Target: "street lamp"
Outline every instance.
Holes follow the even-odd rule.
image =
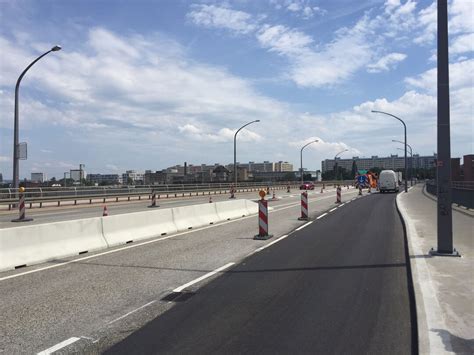
[[[403,124],[404,128],[404,143],[403,143],[405,147],[404,152],[405,175],[405,192],[408,192],[407,175],[408,171],[407,164],[407,130],[406,125],[404,121],[398,117],[392,114],[386,112],[374,110],[370,112],[384,114],[392,117],[398,120]]]
[[[21,74],[18,79],[15,88],[15,96],[14,119],[14,135],[13,158],[13,186],[16,190],[19,186],[19,130],[19,86],[22,79],[28,70],[38,61],[43,57],[52,52],[61,50],[60,46],[56,45],[48,51],[43,54],[30,63],[26,68]]]
[[[348,151],[348,149],[344,149],[344,150],[340,152],[337,154],[336,155],[334,159],[335,161],[336,179],[337,181],[338,179],[338,169],[337,160],[336,160],[339,155],[347,151]]]
[[[303,165],[303,159],[302,157],[303,149],[309,145],[313,143],[319,142],[319,140],[313,140],[315,141],[311,141],[303,146],[300,151],[300,159],[301,177],[301,184],[305,183],[304,182]]]
[[[410,162],[410,178],[411,184],[409,185],[413,186],[413,155],[412,148],[407,142],[407,147],[409,148],[410,152],[411,161]],[[392,142],[397,142],[403,144],[404,144],[403,142],[396,140],[392,140]],[[401,150],[403,150],[404,149],[398,148],[396,149]]]
[[[237,185],[237,169],[236,152],[236,139],[237,135],[241,129],[242,130],[245,127],[253,123],[260,122],[260,120],[255,120],[250,122],[249,122],[238,129],[234,135],[234,180],[235,188]]]

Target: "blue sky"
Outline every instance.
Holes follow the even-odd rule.
[[[436,151],[436,4],[432,1],[392,0],[333,0],[137,1],[0,1],[0,171],[7,180],[12,175],[12,154],[14,87],[19,74],[34,58],[59,43],[63,50],[49,54],[34,66],[22,80],[20,98],[20,141],[28,141],[29,157],[20,164],[20,177],[29,177],[30,172],[39,171],[59,177],[82,162],[90,173],[121,173],[127,169],[158,170],[175,164],[230,163],[233,159],[233,134],[238,127],[257,118],[262,121],[238,133],[238,161],[283,160],[298,164],[300,147],[314,138],[321,141],[305,149],[305,165],[311,169],[320,169],[320,160],[332,157],[342,149],[350,149],[343,157],[398,154],[398,147],[391,139],[403,140],[403,129],[398,121],[370,113],[372,109],[390,112],[407,120],[408,140],[417,154],[428,155]],[[474,2],[469,0],[449,1],[452,156],[472,153],[473,132]]]

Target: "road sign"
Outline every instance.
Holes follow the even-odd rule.
[[[25,142],[18,144],[18,156],[20,160],[27,160],[27,143]]]

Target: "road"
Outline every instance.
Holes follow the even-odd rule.
[[[334,210],[334,193],[310,196],[310,215],[315,222],[298,231],[306,224],[297,220],[299,205],[297,196],[271,202],[274,209],[269,216],[270,230],[275,237],[267,241],[256,241],[251,238],[257,233],[257,220],[254,216],[112,249],[82,257],[57,261],[0,274],[0,315],[0,353],[33,353],[62,346],[62,353],[116,351],[128,351],[135,338],[145,336],[144,343],[174,352],[185,352],[202,333],[216,335],[212,341],[205,336],[195,344],[193,352],[210,352],[214,346],[231,352],[246,348],[248,352],[277,350],[267,341],[257,344],[256,339],[269,337],[275,341],[276,334],[287,340],[293,337],[301,352],[311,346],[316,350],[327,349],[337,333],[345,334],[353,348],[390,352],[411,349],[411,325],[402,229],[393,205],[394,195],[372,195],[359,198]],[[179,350],[155,334],[156,343],[148,338],[149,327],[165,327],[170,340],[179,334],[183,336]],[[187,295],[172,299],[173,291],[225,265],[235,266],[222,276],[218,273],[185,289]],[[349,201],[357,196],[357,191],[343,192],[343,201]],[[308,340],[308,332],[321,338],[318,346]],[[333,344],[334,349],[346,349],[340,341]],[[228,324],[215,318],[214,314],[219,317],[228,317]],[[188,335],[179,331],[180,326],[189,331]],[[189,320],[179,324],[186,313]],[[193,330],[188,323],[200,326]],[[189,292],[194,295],[184,302]]]
[[[25,225],[46,223],[94,217],[102,216],[104,203],[95,203],[93,204],[67,205],[28,209],[26,211],[26,216],[35,219],[25,224],[21,223],[13,223],[11,220],[18,217],[18,211],[14,210],[10,211],[6,210],[0,211],[0,229],[5,228],[13,228]],[[223,201],[229,199],[229,194],[211,194],[213,195],[170,198],[165,198],[157,200],[157,204],[162,208],[169,208],[195,204],[208,203],[211,196],[213,202]],[[114,215],[135,212],[145,211],[152,201],[143,198],[142,200],[138,200],[115,202],[110,201],[106,203],[109,215]],[[275,193],[280,198],[287,199],[296,198],[301,194],[299,190],[292,189],[292,193],[287,193],[286,190],[276,190]],[[257,190],[252,192],[244,192],[236,194],[236,198],[251,199],[255,200],[259,198]],[[326,196],[335,194],[334,188],[327,188],[322,195]],[[315,196],[319,196],[319,191],[312,191],[309,193]]]
[[[192,296],[106,352],[112,354],[199,353],[203,354],[224,353],[277,353],[360,354],[364,353],[383,354],[395,353],[406,354],[411,353],[417,340],[412,338],[413,323],[411,316],[403,228],[394,205],[394,195],[378,195],[368,199],[361,199],[328,215],[269,248],[250,257],[220,277],[199,290],[188,290]]]

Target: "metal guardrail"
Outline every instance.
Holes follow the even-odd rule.
[[[27,188],[25,192],[25,202],[31,206],[38,203],[41,208],[43,203],[56,202],[59,207],[61,202],[70,201],[74,201],[74,204],[81,200],[89,200],[90,205],[93,200],[99,199],[105,202],[114,198],[116,202],[125,198],[129,201],[133,198],[140,200],[145,195],[149,200],[153,191],[161,198],[193,196],[215,193],[228,193],[233,185],[230,183],[215,183],[213,184],[186,184],[154,185],[119,186],[79,187],[37,187]],[[236,192],[240,192],[253,191],[266,188],[268,186],[272,189],[285,189],[289,184],[293,189],[299,187],[299,182],[274,182],[272,183],[241,183],[237,185]],[[18,202],[17,197],[18,189],[8,188],[0,189],[0,205],[8,205],[9,210]],[[329,181],[325,182],[317,182],[315,186],[320,186],[324,183],[328,185],[340,183],[347,184],[352,184],[353,181]]]
[[[474,182],[453,181],[451,184],[452,194],[452,202],[457,205],[466,207],[470,209],[474,209]],[[427,192],[435,196],[437,195],[437,188],[436,181],[432,180],[426,181],[426,188]]]

